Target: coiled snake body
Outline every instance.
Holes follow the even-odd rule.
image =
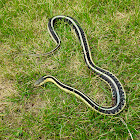
[[[96,111],[102,114],[109,115],[115,115],[121,112],[125,106],[126,102],[126,96],[123,88],[120,82],[116,77],[115,75],[114,75],[110,72],[99,67],[95,65],[92,59],[90,49],[84,32],[77,21],[71,17],[67,16],[55,16],[49,20],[48,27],[49,32],[52,37],[57,44],[56,48],[51,51],[51,52],[43,54],[41,55],[46,55],[51,53],[58,49],[60,46],[61,41],[60,40],[54,29],[54,25],[57,20],[59,20],[63,19],[71,25],[75,31],[80,41],[83,48],[84,56],[85,61],[89,68],[94,71],[99,75],[99,77],[105,81],[110,85],[112,92],[113,105],[109,107],[105,107],[101,106],[96,103],[86,95],[80,91],[62,83],[59,80],[52,76],[44,76],[38,79],[35,83],[36,86],[39,86],[47,82],[52,82],[58,86],[60,88],[65,91],[73,94],[79,98],[83,101],[90,107]]]

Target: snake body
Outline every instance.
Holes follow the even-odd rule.
[[[41,55],[46,55],[52,53],[60,47],[60,44],[61,42],[57,34],[54,29],[54,25],[58,20],[62,20],[62,19],[67,22],[72,26],[80,41],[83,48],[84,56],[85,61],[88,67],[89,68],[95,72],[100,78],[108,83],[111,89],[112,93],[112,95],[113,105],[109,107],[105,107],[101,106],[95,102],[86,95],[80,91],[76,89],[64,84],[54,77],[52,76],[44,76],[38,79],[35,83],[36,86],[39,86],[47,82],[52,82],[58,86],[58,87],[67,92],[70,93],[74,94],[75,96],[79,98],[84,102],[90,107],[96,111],[102,114],[109,115],[115,115],[121,112],[125,106],[126,102],[126,97],[124,89],[122,85],[115,75],[110,72],[99,67],[95,65],[92,59],[90,49],[84,32],[77,21],[71,17],[67,16],[56,16],[52,18],[51,18],[48,23],[48,30],[50,34],[56,43],[57,44],[56,48],[51,51],[51,52],[43,54]]]

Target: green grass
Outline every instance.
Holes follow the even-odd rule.
[[[1,0],[0,21],[1,37],[0,46],[0,135],[0,140],[27,139],[35,140],[40,139],[60,139],[64,140],[73,139],[79,140],[98,139],[116,140],[125,139],[140,139],[139,128],[140,123],[139,118],[140,102],[139,98],[140,92],[140,66],[139,62],[140,54],[139,29],[140,25],[139,12],[139,1],[137,0],[88,0],[74,0],[70,1],[50,0],[47,1],[43,0]],[[40,77],[44,75],[51,75],[55,76],[61,81],[87,94],[97,102],[105,105],[109,105],[111,101],[111,95],[108,86],[102,81],[95,74],[89,70],[84,62],[82,48],[73,30],[63,22],[58,22],[55,28],[61,39],[61,48],[51,56],[47,56],[38,58],[27,56],[21,54],[40,53],[48,52],[53,49],[55,45],[47,30],[48,19],[56,15],[69,15],[76,19],[84,30],[87,36],[92,54],[93,60],[98,66],[108,70],[116,75],[123,85],[126,92],[127,102],[125,109],[119,115],[113,116],[103,116],[89,108],[77,98],[62,91],[52,83],[48,83],[41,87],[34,87],[34,82]]]

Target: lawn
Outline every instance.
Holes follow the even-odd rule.
[[[140,27],[139,0],[78,0],[2,0],[0,2],[0,37],[0,124],[0,140],[20,140],[18,139],[29,140],[47,139],[49,140],[58,139],[66,140],[70,139],[77,140],[95,140],[99,139],[114,140],[127,140],[131,139],[138,140],[140,137],[140,89],[140,48],[139,31]],[[52,83],[48,83],[40,87],[35,87],[34,82],[43,75],[51,75],[56,77],[64,83],[85,93],[98,103],[106,106],[111,104],[111,93],[109,87],[104,81],[100,80],[98,76],[87,67],[84,60],[82,48],[78,39],[71,27],[63,21],[58,21],[54,28],[61,39],[61,48],[51,55],[38,57],[27,55],[30,54],[40,54],[51,51],[56,45],[50,36],[47,29],[48,19],[57,15],[67,15],[72,17],[78,21],[86,34],[91,51],[93,60],[96,65],[109,71],[116,75],[121,82],[126,92],[126,106],[122,112],[115,116],[108,116],[102,115],[94,111],[76,97],[65,92]]]

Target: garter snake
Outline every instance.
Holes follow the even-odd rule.
[[[86,95],[80,91],[76,89],[64,84],[54,77],[52,76],[44,76],[40,78],[35,82],[35,86],[40,86],[47,82],[52,82],[58,86],[61,89],[69,93],[71,93],[75,95],[75,96],[79,98],[84,102],[90,107],[96,111],[102,114],[109,115],[115,115],[121,112],[125,106],[126,102],[126,97],[124,89],[122,85],[115,75],[110,72],[99,67],[95,65],[92,59],[90,50],[87,39],[83,30],[77,21],[71,17],[67,16],[56,16],[52,18],[51,18],[48,23],[48,30],[53,39],[56,43],[57,44],[56,48],[51,51],[47,53],[41,54],[34,54],[37,56],[50,54],[52,53],[60,47],[60,43],[61,43],[60,39],[54,29],[54,24],[59,20],[65,19],[64,20],[64,21],[69,23],[75,31],[75,32],[77,35],[82,47],[83,47],[84,57],[86,63],[88,67],[89,68],[95,72],[100,78],[106,82],[107,82],[111,89],[112,93],[112,99],[113,103],[112,106],[108,107],[101,106],[95,102]]]

